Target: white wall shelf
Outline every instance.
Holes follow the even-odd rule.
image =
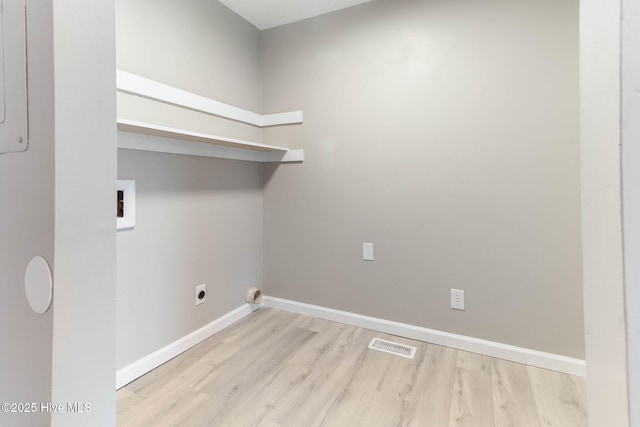
[[[303,111],[297,111],[263,115],[246,110],[158,82],[117,69],[116,80],[117,90],[121,92],[135,95],[183,107],[232,120],[250,124],[258,127],[262,127],[293,124],[300,124],[303,120]]]
[[[117,118],[118,134],[118,147],[124,149],[149,151],[262,162],[301,162],[305,159],[303,150],[296,150],[247,141],[195,132],[125,119]],[[117,88],[119,92],[130,94],[232,120],[260,127],[299,124],[303,122],[303,111],[297,111],[263,115],[246,110],[117,69]]]
[[[287,148],[194,132],[151,124],[133,121],[119,118],[117,122],[119,132],[118,139],[118,148],[136,150],[221,158],[261,162],[302,162],[304,158],[304,150],[291,150]]]

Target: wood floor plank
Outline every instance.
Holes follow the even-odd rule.
[[[528,366],[527,370],[531,381],[533,392],[542,426],[551,427],[587,427],[586,399],[586,383],[584,379],[556,372]]]
[[[491,365],[493,361],[491,358],[471,353],[460,351],[458,355],[458,361],[454,379],[452,402],[450,410],[449,427],[494,427],[494,422],[491,371]]]
[[[358,333],[366,332],[355,328],[328,322],[326,326],[301,348],[286,364],[286,368],[269,386],[269,393],[261,395],[262,403],[262,413],[255,412],[255,417],[267,417],[275,422],[285,425],[310,425],[314,416],[320,409],[333,395],[336,388],[344,381],[345,373],[355,362],[355,357],[349,357],[349,348],[357,338]],[[327,352],[328,347],[338,351]]]
[[[357,370],[363,357],[360,349],[367,346],[373,332],[353,327],[339,328],[338,338],[332,346],[332,351],[323,351],[319,357],[314,357],[315,349],[308,353],[308,360],[312,363],[305,363],[304,358],[298,358],[292,362],[291,368],[302,374],[295,382],[296,387],[289,390],[283,395],[288,405],[279,405],[274,412],[274,420],[284,425],[322,425],[335,406],[339,406],[347,391],[353,372]]]
[[[376,337],[402,344],[418,347],[417,357],[412,360],[369,349],[366,358],[360,367],[360,371],[351,386],[349,398],[345,400],[340,415],[335,417],[335,425],[355,425],[359,422],[363,425],[416,425],[446,425],[442,419],[447,419],[450,396],[447,400],[447,415],[443,415],[430,403],[438,400],[425,398],[435,378],[428,375],[437,372],[429,370],[429,363],[424,362],[434,356],[426,344],[402,338],[374,332]],[[450,389],[452,388],[451,376],[446,382]],[[455,357],[450,366],[455,365]],[[424,391],[421,395],[415,391]],[[421,410],[416,414],[419,405]],[[368,396],[364,400],[361,396]]]
[[[507,427],[540,427],[537,408],[530,382],[528,373],[525,365],[515,363],[501,360],[494,360],[492,364],[493,404],[495,419],[495,425]]]
[[[162,385],[153,388],[148,392],[134,393],[126,404],[118,406],[118,417],[132,422],[127,425],[155,425],[158,421],[158,417],[164,415],[168,412],[181,412],[183,405],[190,407],[191,403],[186,397],[190,396],[199,401],[207,400],[211,397],[196,390],[192,386],[194,379],[207,375],[212,367],[202,362],[186,366],[182,370],[170,372],[167,376],[162,378]]]
[[[267,308],[263,308],[242,319],[240,324],[235,324],[228,328],[216,334],[218,340],[221,340],[227,343],[241,345],[245,346],[258,344],[267,337],[271,337],[273,334],[277,335],[279,331],[287,329],[298,325],[306,320],[306,316],[291,314],[291,316],[281,316],[279,311]]]
[[[255,427],[282,427],[281,425],[273,422],[269,420],[262,420],[257,424],[256,423]]]
[[[173,381],[176,376],[180,376],[188,368],[198,363],[221,364],[232,357],[239,351],[239,347],[231,345],[221,341],[211,340],[206,340],[185,352],[178,357],[172,359],[145,375],[127,385],[126,389],[142,395],[147,395],[165,386],[169,381]],[[207,355],[216,354],[216,362],[209,362]]]
[[[124,427],[159,427],[181,425],[181,420],[185,418],[193,411],[205,405],[210,401],[211,397],[203,393],[199,393],[182,388],[179,390],[167,390],[163,395],[145,399],[144,401],[133,410],[128,411],[125,416],[121,416],[117,418],[117,425]]]
[[[117,426],[244,427],[358,426],[375,427],[465,427],[545,426],[581,427],[586,425],[586,401],[584,381],[570,376],[430,344],[387,335],[356,327],[272,309],[261,309],[123,388],[117,392]],[[367,349],[373,336],[418,347],[414,360]]]
[[[384,425],[389,425],[389,419],[395,419],[397,412],[397,399],[392,395],[392,391],[406,366],[412,362],[407,359],[376,351],[370,350],[363,352],[358,352],[362,355],[357,361],[346,377],[347,381],[340,394],[332,400],[326,411],[317,418],[314,424],[319,426],[332,425],[369,425],[377,423]],[[366,400],[361,398],[367,396]]]
[[[254,347],[255,353],[245,353],[243,357],[237,357],[211,371],[194,384],[194,389],[211,395],[212,399],[210,404],[191,414],[183,421],[192,425],[224,425],[232,410],[245,402],[254,402],[256,395],[262,393],[279,373],[286,368],[286,362],[302,345],[317,333],[296,327],[291,323],[289,328],[284,328],[277,332],[277,337],[257,343]],[[234,417],[233,422],[239,423],[238,419]],[[260,355],[256,358],[246,356]]]
[[[416,358],[418,359],[415,370],[412,374],[412,380],[407,382],[407,389],[400,392],[400,396],[403,400],[404,411],[397,424],[401,426],[449,426],[450,409],[453,396],[454,379],[456,374],[458,350],[424,343],[418,343],[418,350]]]
[[[116,403],[118,414],[124,414],[131,409],[135,407],[138,402],[138,396],[133,392],[125,388],[122,388],[116,392]]]

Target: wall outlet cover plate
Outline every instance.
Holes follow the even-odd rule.
[[[206,299],[206,284],[201,284],[195,288],[195,305],[199,305],[205,303]],[[199,298],[200,291],[201,292],[205,292],[205,294],[203,298]]]
[[[451,289],[451,307],[452,309],[461,310],[465,310],[464,291],[465,290]]]

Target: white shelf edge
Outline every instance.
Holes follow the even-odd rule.
[[[261,127],[303,123],[303,111],[296,111],[263,115],[256,113],[183,90],[121,70],[116,70],[116,86],[118,91],[148,98],[184,107],[209,114]]]
[[[261,117],[260,127],[276,126],[280,125],[295,124],[301,124],[303,121],[303,111],[295,111],[291,112],[278,113],[263,115]]]
[[[262,160],[258,160],[261,162],[272,163],[299,163],[304,161],[304,149],[297,149],[295,150],[290,150],[280,156],[279,153],[265,153]]]
[[[118,118],[117,123],[118,130],[129,132],[188,141],[209,144],[260,151],[270,151],[287,152],[288,148],[269,145],[225,137],[218,136],[195,132],[163,126]]]
[[[214,136],[126,120],[118,118],[118,148],[124,149],[157,152],[238,160],[260,162],[277,162],[281,163],[300,162],[304,161],[304,150],[290,150],[285,148]]]

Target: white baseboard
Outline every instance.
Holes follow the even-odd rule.
[[[195,331],[152,353],[118,370],[116,374],[116,389],[120,388],[187,350],[196,345],[251,313],[259,306],[251,304],[244,304],[239,307]]]
[[[584,377],[586,373],[586,364],[584,360],[539,351],[496,342],[406,324],[329,308],[273,297],[264,296],[263,301],[264,306],[338,322],[390,334],[471,352],[569,374]]]

